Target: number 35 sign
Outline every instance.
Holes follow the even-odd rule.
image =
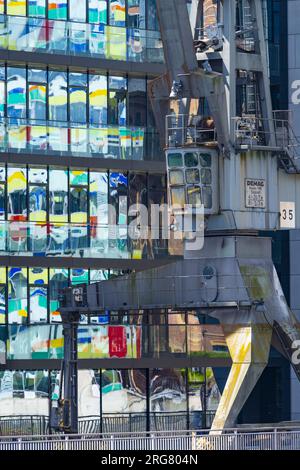
[[[294,229],[296,226],[296,222],[295,217],[296,219],[295,208],[295,202],[280,202],[280,228],[285,228]]]

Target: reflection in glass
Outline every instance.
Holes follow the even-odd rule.
[[[179,154],[172,153],[168,155],[168,163],[169,167],[173,167],[182,166],[182,156],[183,155]]]
[[[66,72],[59,72],[49,71],[49,88],[48,92],[49,108],[49,119],[56,121],[67,121],[67,76]]]
[[[27,297],[27,268],[14,268],[8,268],[8,319],[9,323],[26,323],[27,318],[28,314]]]
[[[208,209],[212,208],[212,190],[211,186],[203,186],[202,189],[203,201],[204,207]]]
[[[151,417],[151,429],[160,430],[186,429],[187,425],[187,399],[186,392],[185,369],[181,370],[177,369],[150,369],[150,409],[152,414]]]
[[[40,431],[40,427],[38,423],[35,430],[33,420],[28,419],[28,416],[47,416],[49,412],[49,405],[48,401],[49,395],[49,375],[47,370],[24,371],[20,370],[6,370],[0,372],[0,404],[2,416],[15,416],[19,418],[13,424],[16,428],[10,429],[11,435],[19,435],[29,431],[32,435]],[[27,416],[27,420],[22,420],[21,416]],[[46,427],[43,431],[46,432]]]
[[[117,26],[125,27],[126,23],[126,21],[125,0],[109,0],[109,21],[110,25]]]
[[[202,167],[210,167],[211,165],[211,154],[204,154],[200,153],[200,163]]]
[[[29,83],[28,87],[29,107],[29,113],[28,117],[31,119],[36,120],[34,119],[45,120],[46,118],[46,85],[37,84],[33,83]]]
[[[47,310],[48,312],[47,303],[47,288],[39,286],[30,287],[30,323],[47,323]]]
[[[172,170],[169,172],[170,180],[170,184],[174,185],[179,184],[184,184],[184,180],[183,171],[179,170]]]
[[[102,412],[105,414],[119,414],[119,415],[131,413],[144,413],[146,410],[146,371],[139,369],[129,369],[127,370],[102,370]],[[125,419],[126,415],[122,417]]]
[[[107,77],[103,75],[89,75],[89,111],[90,123],[94,125],[107,124]]]
[[[210,169],[202,168],[201,171],[201,183],[204,184],[211,184],[212,182],[212,176],[211,171]]]
[[[89,22],[98,24],[101,23],[106,24],[107,22],[107,0],[88,0],[88,6]]]
[[[172,187],[171,190],[171,197],[172,205],[181,207],[182,208],[183,208],[186,202],[185,199],[185,191],[184,187]]]
[[[30,0],[28,3],[28,15],[34,17],[45,17],[46,13],[46,0]]]
[[[186,182],[189,184],[195,184],[200,183],[200,177],[199,170],[197,169],[192,169],[190,170],[186,170],[185,175],[186,173]]]
[[[48,0],[48,17],[49,19],[60,20],[66,20],[67,18],[67,9],[68,11],[67,4],[67,0]]]
[[[26,73],[25,69],[14,67],[7,67],[7,113],[8,117],[15,118],[26,118]]]
[[[197,153],[185,153],[184,160],[185,158],[185,166],[188,167],[196,167],[198,164],[198,157]]]
[[[192,205],[201,205],[201,191],[199,187],[195,186],[191,187],[188,187],[187,190],[188,203]]]

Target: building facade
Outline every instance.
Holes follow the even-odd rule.
[[[167,241],[162,239],[137,241],[130,237],[129,226],[136,214],[130,211],[131,205],[166,203],[166,181],[164,156],[161,150],[148,95],[149,81],[164,73],[164,60],[154,0],[2,0],[0,7],[0,346],[0,411],[3,433],[7,432],[6,421],[15,432],[27,423],[27,416],[35,416],[34,431],[47,430],[51,404],[58,399],[63,342],[62,326],[58,312],[58,291],[66,286],[94,282],[130,271],[160,265],[169,256]],[[121,314],[111,312],[88,318],[82,317],[79,329],[79,404],[80,430],[94,431],[183,429],[209,426],[218,404],[230,364],[230,357],[218,324],[207,324],[207,318],[198,311],[177,313],[162,311],[158,312]],[[284,2],[267,0],[266,8],[269,30],[270,68],[274,107],[283,108],[287,69],[281,47],[284,40]],[[274,355],[271,371],[277,370],[275,404],[279,416],[257,412],[254,421],[285,419],[290,405],[281,413],[286,397],[280,390],[285,386],[287,367]],[[268,369],[247,403],[241,421],[248,421],[253,409],[253,397],[261,396],[259,390],[275,390]],[[111,234],[109,205],[114,208],[116,228]],[[259,398],[261,404],[270,400]]]

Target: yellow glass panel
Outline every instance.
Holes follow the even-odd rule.
[[[10,15],[22,16],[26,16],[26,0],[7,0],[7,14]]]
[[[42,285],[44,284],[48,284],[48,269],[42,268],[30,268],[29,271],[29,282],[30,284],[34,284],[37,283]]]
[[[2,284],[6,284],[6,268],[2,267],[0,269],[0,283]]]

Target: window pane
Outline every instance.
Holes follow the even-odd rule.
[[[181,154],[177,154],[173,153],[175,154],[169,154],[168,157],[168,163],[169,167],[173,167],[182,166],[182,156]]]
[[[200,205],[201,203],[201,192],[199,187],[190,187],[187,189],[188,199],[188,203],[194,205]]]
[[[86,115],[86,99],[87,101],[86,93],[86,89],[77,87],[70,87],[69,91],[70,95],[70,121],[74,123],[86,123],[87,116]]]
[[[7,186],[8,192],[8,216],[9,220],[14,220],[19,221],[27,219],[27,204],[26,197],[27,199],[26,182],[26,169],[20,168],[8,168],[7,173],[8,182]]]
[[[179,184],[184,184],[184,180],[183,171],[179,170],[172,170],[169,172],[170,178],[170,184],[174,185]]]
[[[200,183],[200,177],[199,170],[197,169],[192,169],[190,170],[186,170],[186,181],[189,185],[190,184]]]
[[[173,187],[172,189],[171,187],[171,196],[172,204],[180,207],[183,208],[186,203],[185,198],[185,191],[184,187],[180,188],[182,187],[175,188],[177,187]]]
[[[46,86],[44,85],[33,84],[29,84],[29,119],[35,119],[46,120]]]
[[[51,19],[57,19],[66,20],[67,18],[67,0],[48,0],[48,18]]]
[[[67,121],[67,74],[64,72],[49,72],[49,88],[48,92],[49,96],[49,119],[57,121]]]
[[[125,414],[132,413],[146,413],[146,373],[143,369],[113,370],[108,370],[102,369],[102,411],[104,415],[111,414],[118,414],[119,418],[115,424],[115,431],[120,430],[120,425],[123,430],[129,431],[130,427],[129,419],[130,417]],[[106,426],[108,418],[104,417],[104,422]],[[142,424],[138,427],[143,429]],[[121,415],[124,417],[120,420]],[[112,418],[110,423],[113,423]]]
[[[45,287],[38,286],[34,287],[30,287],[30,323],[47,323],[47,310],[48,312],[47,303],[47,290]]]
[[[29,284],[40,285],[38,286],[47,285],[48,283],[48,269],[46,268],[41,268],[35,267],[37,268],[29,268]]]
[[[106,76],[98,75],[90,75],[89,80],[89,107],[90,123],[94,125],[107,123],[107,80]]]
[[[0,117],[4,117],[5,103],[5,83],[4,81],[0,81]]]
[[[185,153],[185,157],[184,155],[185,161],[185,166],[190,167],[194,167],[198,165],[198,155],[195,153]]]
[[[7,114],[9,117],[22,118],[26,118],[26,71],[22,69],[18,68],[8,67],[7,70]]]
[[[28,80],[29,82],[42,83],[47,83],[47,73],[45,70],[33,69],[28,69]]]
[[[26,14],[26,0],[7,0],[7,14],[10,15],[25,16]]]
[[[69,286],[68,285],[68,280],[69,278],[68,269],[53,269],[51,268],[49,272],[49,285],[50,307],[50,321],[53,322],[61,321],[60,314],[59,316],[58,310],[59,304],[58,299],[59,291]]]
[[[48,178],[47,169],[45,168],[40,169],[32,168],[30,169],[29,170],[29,175],[28,177],[29,183],[36,183],[43,184],[47,184],[47,176]]]
[[[146,126],[147,122],[147,104],[146,81],[142,79],[129,78],[128,85],[129,112],[129,125],[138,126]]]
[[[5,324],[6,320],[6,286],[4,285],[0,285],[0,324]],[[6,273],[5,275],[5,279],[6,277]],[[4,281],[5,283],[6,281],[6,279]],[[5,271],[5,268],[4,269]]]
[[[86,22],[86,0],[69,0],[69,18],[71,21]]]
[[[87,188],[72,188],[70,191],[70,206],[71,218],[71,222],[76,223],[87,223]]]
[[[185,369],[152,369],[150,372],[150,399],[151,421],[151,429],[161,430],[186,429],[187,423],[187,402],[185,376]]]
[[[126,25],[126,17],[125,4],[125,0],[109,0],[109,21],[110,25],[114,26],[118,26],[125,27]]]
[[[148,0],[147,6],[148,22],[147,29],[151,30],[155,30],[158,31],[159,29],[158,19],[156,7],[156,0]]]
[[[66,170],[50,170],[49,177],[49,217],[50,221],[57,222],[68,222],[68,175]]]
[[[146,0],[128,0],[128,27],[131,28],[137,28],[146,29]]]
[[[201,166],[206,167],[210,167],[211,165],[211,155],[209,154],[200,154],[200,162]]]
[[[204,208],[211,209],[212,207],[212,188],[209,186],[203,186],[202,189],[203,200]]]
[[[29,0],[28,3],[28,12],[29,16],[36,17],[45,17],[46,13],[46,0]]]
[[[211,170],[207,169],[203,168],[205,169],[201,169],[201,183],[204,184],[211,184],[212,182],[212,177]]]
[[[73,185],[80,186],[84,186],[88,184],[88,175],[86,171],[76,170],[70,170],[69,174],[70,178],[70,184]]]
[[[107,22],[107,0],[88,0],[89,22],[92,23],[102,23],[106,24]]]
[[[26,323],[27,318],[28,314],[27,297],[27,268],[8,268],[8,319],[9,323]]]
[[[46,221],[47,212],[46,211],[46,203],[47,197],[46,192],[46,188],[41,186],[36,186],[30,185],[29,190],[29,220],[32,221],[40,221],[38,222]]]

